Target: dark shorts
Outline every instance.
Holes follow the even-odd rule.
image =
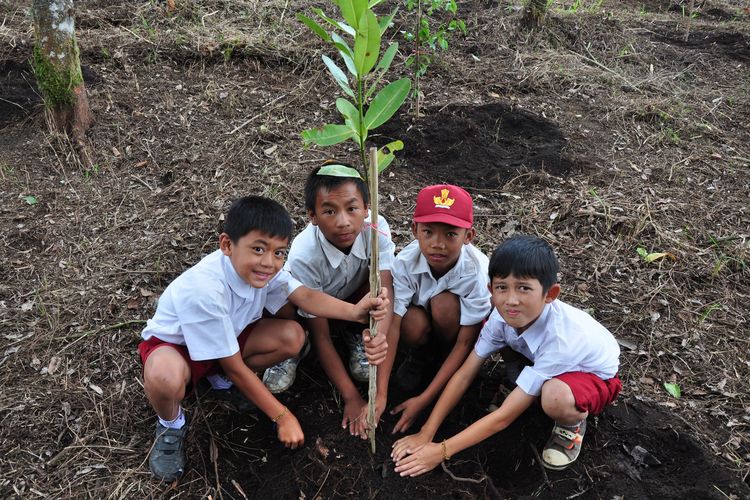
[[[155,336],[140,342],[138,349],[142,364],[145,366],[146,361],[154,350],[163,346],[168,346],[178,351],[188,364],[191,374],[191,382],[186,389],[185,397],[190,395],[197,384],[204,377],[222,372],[220,365],[217,360],[210,360],[196,361],[191,359],[187,347],[183,345],[178,345],[163,341]],[[237,338],[241,353],[243,352],[245,344],[256,323],[247,326]]]
[[[590,373],[578,372],[570,372],[556,376],[555,378],[567,384],[571,389],[574,396],[576,407],[579,411],[597,415],[601,413],[607,405],[611,404],[618,396],[622,388],[622,384],[618,375],[608,380],[603,380],[596,376]]]

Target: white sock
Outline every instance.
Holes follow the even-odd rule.
[[[174,420],[168,421],[170,420],[165,420],[158,416],[159,423],[163,426],[167,428],[178,429],[182,428],[185,424],[185,416],[181,406],[178,409],[178,416]]]
[[[218,374],[213,374],[215,375],[210,375],[206,377],[209,382],[214,390],[226,390],[232,387],[233,383],[225,377]]]

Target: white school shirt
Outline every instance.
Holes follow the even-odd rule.
[[[471,244],[463,245],[458,259],[454,267],[443,276],[437,279],[433,277],[427,260],[421,253],[418,240],[414,240],[398,254],[394,261],[392,273],[394,284],[394,313],[403,317],[409,305],[419,305],[429,310],[429,301],[437,294],[447,291],[459,297],[461,314],[460,325],[465,326],[477,324],[484,320],[491,311],[491,295],[488,289],[488,257]]]
[[[155,316],[147,322],[141,336],[146,340],[155,336],[163,341],[187,347],[191,359],[196,361],[217,359],[233,355],[239,351],[237,339],[245,327],[261,318],[264,308],[273,314],[285,304],[289,295],[302,284],[282,269],[262,288],[254,288],[238,275],[231,262],[220,250],[216,250],[179,276],[167,287],[159,299]]]
[[[372,228],[370,215],[365,219],[363,229],[356,238],[348,254],[341,251],[326,239],[319,227],[309,224],[292,242],[285,267],[293,276],[307,287],[327,294],[340,299],[347,299],[369,279],[369,265],[371,254],[371,235],[373,230],[378,230],[379,258],[379,271],[390,271],[394,260],[395,245],[392,241],[389,226],[385,218],[379,215],[377,229]],[[299,314],[305,317],[315,317],[299,309]]]
[[[555,300],[545,306],[541,316],[526,330],[520,336],[515,329],[507,324],[495,308],[481,331],[474,350],[479,357],[486,358],[492,353],[506,346],[526,356],[534,364],[524,368],[516,381],[517,385],[526,393],[532,396],[540,396],[543,383],[556,376],[570,372],[583,372],[593,374],[605,381],[617,375],[620,351],[617,341],[610,332],[587,313],[559,300]]]

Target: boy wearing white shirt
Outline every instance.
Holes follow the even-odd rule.
[[[292,242],[285,269],[306,286],[346,301],[356,301],[369,292],[369,267],[372,250],[371,236],[373,231],[378,232],[379,264],[381,285],[392,295],[391,269],[395,247],[391,239],[387,221],[380,215],[377,229],[372,226],[368,209],[369,191],[356,169],[344,164],[329,162],[309,173],[305,187],[305,204],[310,223]],[[345,404],[341,426],[355,436],[367,438],[366,403],[353,381],[366,382],[369,376],[369,366],[364,349],[364,345],[387,347],[387,335],[378,335],[374,340],[362,334],[360,327],[355,335],[343,332],[351,350],[347,370],[333,343],[328,319],[315,317],[316,313],[302,306],[298,312],[304,319],[324,371],[341,395]],[[293,383],[299,358],[295,357],[267,370],[263,381],[274,394],[285,390]],[[387,389],[387,375],[378,371],[378,394]],[[378,326],[380,332],[388,332],[391,316],[390,311]],[[382,405],[376,407],[376,422],[384,409]]]
[[[304,436],[296,417],[267,390],[254,372],[297,354],[303,346],[304,332],[296,321],[262,317],[264,309],[274,315],[287,301],[317,313],[352,321],[366,322],[370,307],[377,307],[372,316],[381,318],[386,310],[387,300],[365,298],[356,305],[343,302],[317,291],[310,290],[282,270],[293,225],[289,216],[281,205],[267,198],[251,196],[236,200],[230,208],[219,241],[219,248],[174,280],[161,295],[154,317],[147,322],[138,349],[142,361],[145,392],[158,417],[155,441],[149,461],[150,470],[158,478],[171,482],[183,474],[186,462],[184,444],[187,428],[180,402],[193,391],[200,379],[223,371],[236,388],[276,424],[278,439],[292,450],[303,444]]]
[[[519,234],[502,243],[494,252],[490,262],[491,290],[495,310],[483,328],[474,350],[463,365],[451,379],[420,432],[394,443],[392,457],[396,463],[395,470],[403,476],[418,476],[436,467],[440,462],[506,428],[535,401],[539,400],[543,411],[555,421],[553,432],[542,453],[543,466],[556,470],[563,469],[575,461],[580,452],[588,415],[599,413],[616,399],[622,387],[617,372],[619,364],[619,346],[610,332],[585,312],[559,301],[560,286],[557,282],[558,262],[551,247],[540,238]],[[517,385],[497,409],[454,436],[437,443],[431,442],[440,425],[467,389],[489,355],[507,346],[526,357],[533,363],[523,369],[516,381]]]
[[[393,429],[393,433],[406,431],[420,412],[436,398],[450,378],[465,360],[477,338],[482,323],[491,311],[490,294],[488,290],[487,257],[470,243],[476,235],[473,225],[473,202],[468,192],[457,186],[444,184],[426,187],[418,194],[413,219],[412,230],[416,239],[399,253],[393,265],[394,291],[394,315],[388,340],[390,348],[379,372],[390,373],[396,354],[396,347],[399,341],[413,348],[412,354],[397,371],[398,382],[406,391],[413,391],[420,384],[424,363],[420,363],[420,357],[426,361],[428,347],[441,349],[446,355],[434,377],[422,392],[396,406],[390,414],[402,413]]]

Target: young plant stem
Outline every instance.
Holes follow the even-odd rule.
[[[418,0],[417,5],[418,10],[417,17],[416,41],[415,56],[415,72],[414,76],[415,90],[415,117],[419,119],[420,113],[420,64],[421,66],[420,55],[421,43],[420,34],[422,22],[422,0]]]
[[[359,75],[357,78],[358,103],[359,121],[359,148],[361,165],[365,171],[366,179],[365,177],[366,182],[370,182],[370,176],[367,167],[367,163],[365,143],[365,135],[367,130],[364,124],[364,110],[365,98],[363,94],[363,80]],[[377,176],[377,169],[376,174]]]
[[[377,148],[370,148],[368,177],[370,197],[371,226],[371,256],[369,280],[370,284],[370,297],[377,297],[380,289],[378,221],[378,181]],[[376,443],[375,436],[376,432],[375,407],[377,395],[377,367],[370,363],[369,372],[368,405],[367,420],[369,428],[369,437],[372,454],[376,452]],[[377,322],[371,317],[370,322],[370,338],[375,338],[377,334]]]

